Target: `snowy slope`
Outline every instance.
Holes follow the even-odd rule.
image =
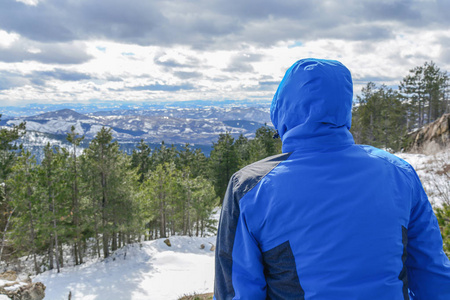
[[[215,243],[215,237],[202,238],[174,236],[170,237],[171,247],[166,246],[162,239],[130,245],[117,251],[110,258],[103,260],[94,260],[78,266],[63,268],[59,274],[54,271],[48,271],[34,278],[33,282],[42,281],[46,287],[46,299],[56,300],[61,299],[67,299],[70,291],[74,300],[78,299],[89,300],[119,300],[124,299],[129,300],[152,299],[156,300],[163,299],[177,299],[186,294],[213,292],[214,251],[210,251],[211,245]],[[206,248],[201,249],[202,243]]]
[[[440,206],[444,198],[448,198],[450,194],[450,147],[430,155],[420,154],[400,153],[396,153],[396,155],[405,160],[413,166],[419,177],[432,205],[436,206]]]

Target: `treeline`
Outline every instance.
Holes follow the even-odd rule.
[[[385,85],[378,86],[370,81],[362,91],[361,95],[357,96],[353,111],[352,127],[351,131],[357,143],[372,145],[378,147],[391,149],[398,152],[408,144],[407,133],[434,121],[444,114],[450,112],[450,100],[449,77],[446,71],[442,71],[432,62],[423,64],[410,70],[408,75],[404,77],[395,90]]]
[[[0,260],[9,261],[26,255],[33,259],[35,272],[63,267],[63,250],[70,248],[74,264],[81,264],[86,256],[108,257],[111,252],[127,244],[175,235],[202,236],[208,232],[214,232],[216,227],[211,215],[223,196],[230,176],[244,165],[279,152],[281,148],[280,141],[273,140],[274,130],[265,125],[256,131],[256,139],[248,139],[241,135],[237,140],[228,133],[221,134],[208,159],[199,149],[191,149],[187,143],[181,150],[163,143],[159,148],[152,149],[142,140],[130,156],[120,151],[110,129],[102,128],[81,155],[76,155],[78,148],[84,137],[78,135],[73,127],[67,138],[71,145],[68,149],[46,145],[42,163],[38,164],[30,152],[13,143],[25,132],[25,123],[10,129],[0,129],[0,203],[2,239]]]

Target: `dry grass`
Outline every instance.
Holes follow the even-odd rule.
[[[212,300],[213,298],[213,293],[208,293],[206,294],[202,294],[186,295],[178,299],[181,300]]]

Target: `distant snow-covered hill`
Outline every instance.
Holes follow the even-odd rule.
[[[142,139],[151,142],[182,143],[200,144],[211,143],[216,140],[220,133],[229,132],[236,137],[242,134],[247,137],[253,137],[256,128],[262,126],[266,123],[270,125],[268,110],[261,108],[208,108],[204,109],[174,109],[147,111],[116,111],[95,113],[84,115],[69,109],[65,109],[33,116],[20,118],[18,117],[2,122],[6,125],[13,125],[26,121],[27,130],[50,134],[67,135],[73,125],[77,133],[85,135],[87,139],[92,139],[103,126],[111,128],[115,138],[120,141],[138,140]]]
[[[65,138],[73,126],[78,134],[84,135],[87,142],[95,137],[99,130],[103,127],[111,128],[113,136],[121,145],[131,146],[142,140],[154,145],[163,141],[167,144],[185,144],[198,145],[202,148],[209,148],[221,133],[230,132],[236,139],[240,134],[251,139],[257,129],[265,124],[270,124],[269,109],[265,107],[205,107],[203,108],[163,108],[138,110],[140,109],[120,109],[82,114],[70,109],[63,109],[31,116],[9,118],[1,120],[0,125],[7,126],[17,125],[22,122],[26,122],[27,134],[23,139],[25,147],[32,147],[33,151],[39,151],[39,147],[43,147],[49,142],[53,145],[67,145]]]

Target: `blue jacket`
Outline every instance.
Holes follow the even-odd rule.
[[[441,235],[435,215],[415,171],[409,164],[393,155],[369,146],[355,145],[349,130],[351,124],[352,82],[349,70],[337,61],[305,59],[297,62],[288,70],[275,95],[271,109],[271,118],[283,141],[283,154],[265,159],[244,168],[231,177],[224,201],[219,226],[216,249],[215,282],[215,299],[241,299],[372,300],[400,300],[409,299],[432,300],[450,300],[450,263],[443,251]]]

